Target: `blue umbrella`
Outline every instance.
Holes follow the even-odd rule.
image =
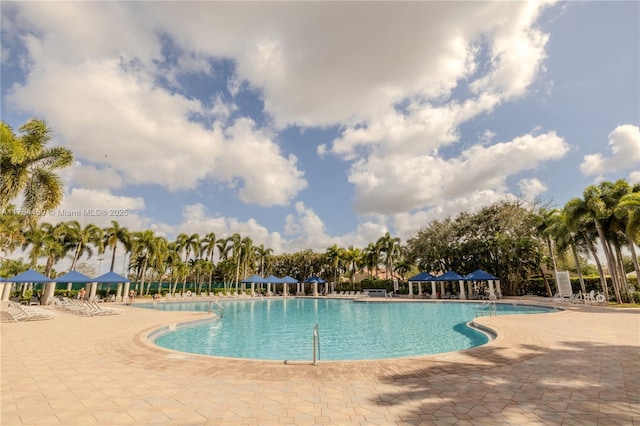
[[[457,281],[464,280],[465,278],[457,273],[453,271],[447,271],[447,272],[437,277],[432,278],[432,280],[437,281]]]
[[[316,283],[323,284],[327,282],[323,279],[314,275],[308,278],[303,281],[305,283]]]
[[[266,281],[261,277],[257,275],[253,275],[241,281],[241,283],[266,283]]]
[[[494,280],[498,280],[499,278],[492,275],[482,270],[479,269],[469,274],[464,277],[465,280],[481,281]]]
[[[298,280],[287,275],[288,276],[284,276],[286,277],[281,278],[282,282],[286,283],[287,284],[295,284],[299,282]]]
[[[74,270],[67,273],[57,278],[53,281],[57,283],[88,283],[95,282],[95,279],[89,277],[81,273]]]
[[[103,283],[124,283],[129,282],[131,281],[127,278],[122,276],[114,272],[108,272],[98,277],[93,280],[94,282]]]
[[[408,281],[417,282],[422,282],[434,280],[434,276],[427,272],[420,272],[420,273],[408,279]]]
[[[42,274],[32,269],[28,269],[30,270],[26,271],[6,280],[6,281],[14,283],[47,283],[55,281],[49,278]]]

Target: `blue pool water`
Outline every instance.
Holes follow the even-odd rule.
[[[475,318],[479,303],[354,303],[348,300],[279,298],[251,300],[219,301],[224,308],[223,319],[178,328],[173,331],[159,335],[154,342],[159,346],[184,352],[229,357],[271,360],[310,360],[312,356],[312,335],[315,324],[319,324],[320,360],[354,360],[396,358],[461,350],[487,343],[487,335],[465,326],[467,322]],[[167,310],[184,310],[207,311],[209,302],[138,304],[139,307]],[[548,308],[497,304],[498,315],[549,312]]]

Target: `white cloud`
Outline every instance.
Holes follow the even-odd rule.
[[[524,199],[529,201],[533,201],[541,194],[547,191],[547,187],[540,180],[533,178],[529,178],[527,179],[522,179],[518,182],[518,186],[522,195]]]
[[[544,161],[555,160],[565,155],[569,148],[568,144],[553,132],[536,136],[524,135],[510,141],[486,146],[476,145],[464,151],[457,158],[447,159],[433,155],[401,155],[371,156],[366,160],[355,162],[349,173],[349,179],[356,187],[356,208],[361,212],[368,213],[372,212],[395,213],[420,208],[435,206],[451,198],[455,198],[483,190],[506,191],[506,179],[523,171],[535,169]]]
[[[635,183],[640,183],[640,170],[636,171],[634,171],[629,174],[629,178],[630,182]]]
[[[98,189],[75,188],[66,194],[60,206],[53,210],[42,219],[47,222],[54,223],[76,220],[83,225],[92,223],[100,227],[110,226],[111,221],[115,220],[122,226],[127,227],[132,231],[144,229],[151,225],[151,221],[142,215],[145,208],[144,200],[140,197],[130,197],[113,195],[106,190]]]
[[[609,145],[611,149],[611,154],[608,158],[601,153],[586,155],[580,167],[581,172],[587,176],[596,176],[637,167],[640,162],[640,127],[628,124],[616,127],[609,135]]]
[[[461,212],[465,211],[471,213],[477,211],[483,207],[507,199],[515,199],[514,195],[494,190],[479,190],[458,198],[444,200],[435,207],[428,209],[423,209],[412,213],[404,212],[393,215],[393,225],[397,235],[405,241],[413,236],[421,229],[425,227],[433,220],[440,220],[450,217],[454,217]]]

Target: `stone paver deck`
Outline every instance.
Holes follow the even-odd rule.
[[[461,425],[584,425],[609,424],[640,425],[640,311],[570,306],[563,312],[532,316],[522,315],[480,318],[477,322],[496,330],[499,338],[484,346],[460,352],[396,360],[322,363],[318,365],[285,365],[281,362],[246,361],[185,354],[157,348],[146,340],[147,333],[162,325],[204,316],[197,313],[153,311],[122,306],[123,312],[117,316],[81,317],[62,311],[55,320],[1,324],[1,395],[0,418],[1,425],[93,424],[260,425],[290,424],[295,425],[331,424],[338,425],[452,424]]]

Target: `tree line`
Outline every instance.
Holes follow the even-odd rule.
[[[300,280],[314,274],[336,283],[346,282],[354,285],[357,274],[365,272],[374,284],[382,279],[389,286],[394,278],[403,281],[412,273],[425,271],[437,275],[450,269],[464,274],[480,268],[500,277],[504,294],[515,294],[532,275],[544,277],[547,294],[553,294],[542,267],[554,268],[561,261],[577,272],[584,292],[582,267],[587,256],[595,261],[604,294],[620,303],[630,299],[631,288],[626,277],[624,249],[630,253],[637,276],[639,269],[635,245],[640,241],[640,184],[631,185],[625,179],[586,187],[581,198],[573,198],[562,208],[539,207],[517,199],[507,200],[483,207],[474,213],[464,212],[454,217],[431,221],[404,244],[388,232],[365,247],[340,247],[334,244],[321,254],[309,250],[275,255],[271,248],[254,244],[250,237],[237,234],[220,236],[210,231],[204,235],[183,233],[171,240],[150,230],[130,231],[115,221],[105,228],[73,221],[52,224],[40,221],[35,211],[55,208],[60,204],[64,191],[57,172],[72,163],[72,153],[66,148],[46,146],[50,138],[50,130],[44,121],[33,119],[21,127],[18,135],[2,121],[0,185],[0,253],[8,254],[19,247],[27,253],[28,264],[2,262],[16,269],[34,267],[52,278],[56,273],[55,266],[67,256],[74,271],[81,259],[108,253],[113,271],[119,246],[128,275],[139,285],[141,294],[149,294],[151,281],[169,281],[172,293],[176,291],[179,284],[194,283],[199,292],[215,283],[238,287],[241,280],[251,274],[284,276],[289,275]],[[12,204],[21,195],[23,200],[22,210],[15,210]],[[607,276],[612,280],[610,289]]]

